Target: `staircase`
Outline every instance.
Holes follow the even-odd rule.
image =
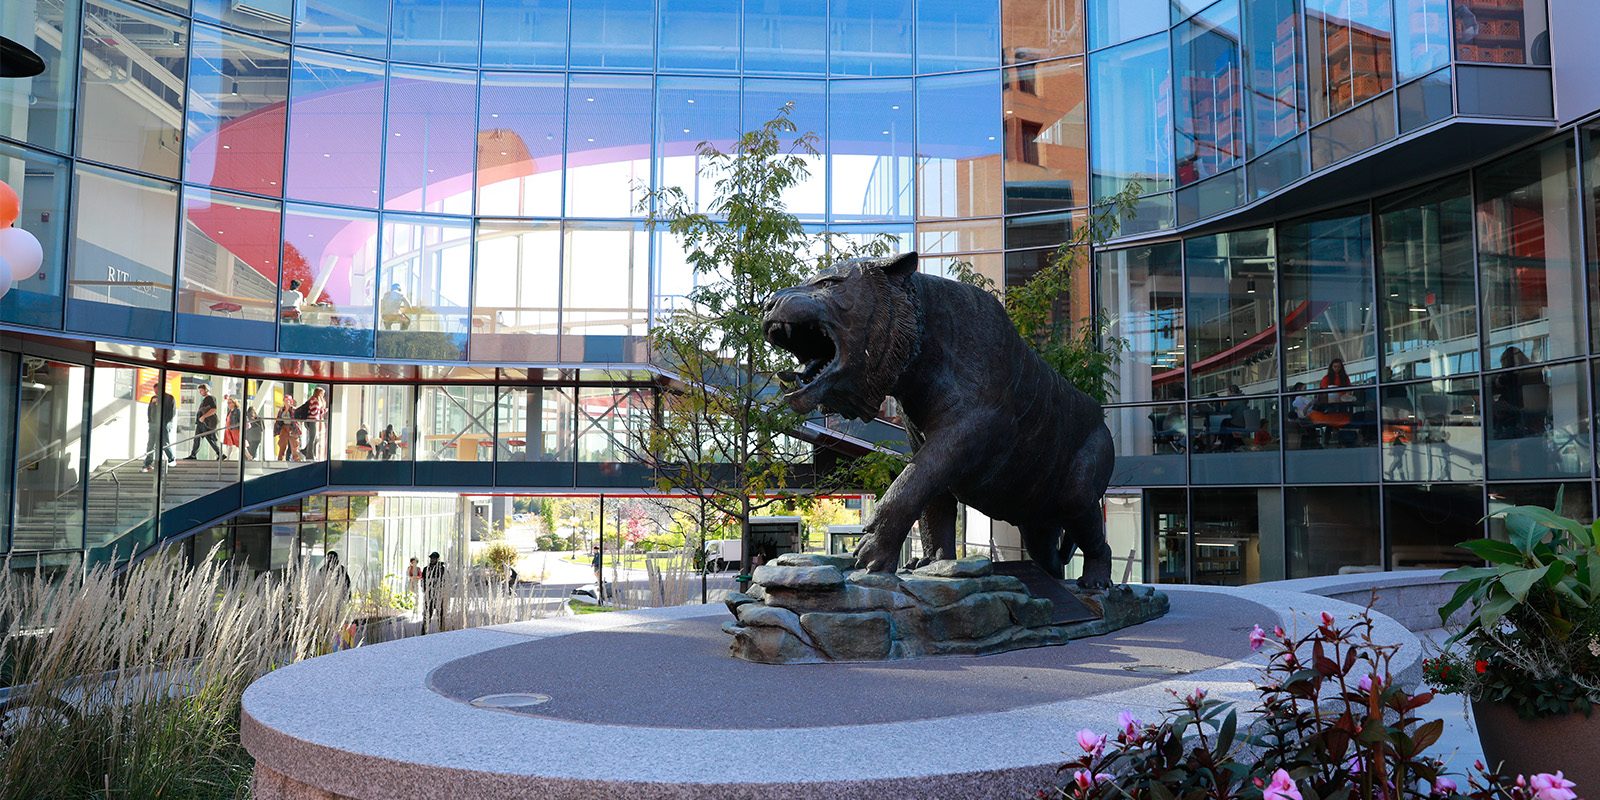
[[[83,516],[86,543],[92,549],[111,542],[154,515],[156,508],[156,471],[144,471],[140,460],[128,462],[106,462],[94,471],[88,485],[86,512]],[[12,532],[12,551],[60,549],[62,530],[75,525],[80,516],[78,491],[37,504],[25,515],[19,514]],[[239,462],[198,461],[180,460],[168,467],[163,474],[161,509],[172,509],[239,481]]]

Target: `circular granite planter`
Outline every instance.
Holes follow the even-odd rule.
[[[1560,769],[1566,778],[1576,783],[1580,796],[1593,796],[1600,787],[1600,713],[1575,714],[1524,720],[1510,703],[1472,701],[1472,711],[1488,767],[1510,774],[1528,775]]]
[[[432,635],[343,651],[285,667],[258,680],[243,696],[242,742],[256,760],[256,800],[462,800],[495,797],[658,799],[780,797],[787,800],[933,798],[1013,800],[1051,784],[1078,729],[1113,730],[1120,709],[1153,720],[1173,702],[1169,691],[1206,693],[1251,706],[1265,656],[1249,652],[1246,635],[1253,625],[1303,627],[1324,610],[1344,620],[1362,612],[1357,606],[1326,598],[1261,588],[1171,587],[1171,613],[1154,622],[1058,646],[1005,653],[865,664],[764,665],[731,658],[719,626],[730,615],[721,604],[556,618]],[[1376,638],[1403,645],[1393,668],[1413,674],[1422,650],[1415,637],[1389,618],[1374,614]],[[548,696],[548,700],[511,708],[484,700],[518,693]]]

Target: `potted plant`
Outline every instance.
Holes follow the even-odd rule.
[[[1460,544],[1486,561],[1489,566],[1454,569],[1443,578],[1464,580],[1450,601],[1438,610],[1444,622],[1465,606],[1471,613],[1463,627],[1446,642],[1443,654],[1424,662],[1425,679],[1438,691],[1463,694],[1470,698],[1484,752],[1492,767],[1503,760],[1506,772],[1527,771],[1560,752],[1573,780],[1591,786],[1600,780],[1600,718],[1590,714],[1600,695],[1600,522],[1588,526],[1539,506],[1518,506],[1490,516],[1502,518],[1508,540],[1481,539]]]

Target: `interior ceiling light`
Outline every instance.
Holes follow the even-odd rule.
[[[36,76],[44,72],[47,67],[41,57],[25,46],[8,38],[0,37],[0,78],[24,78]]]

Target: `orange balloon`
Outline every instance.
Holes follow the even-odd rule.
[[[20,201],[18,196],[12,188],[4,182],[0,180],[0,228],[8,227],[16,222],[20,214]]]

